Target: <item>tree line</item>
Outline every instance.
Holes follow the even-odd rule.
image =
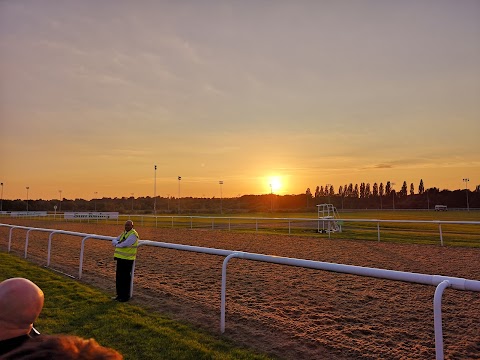
[[[385,186],[381,181],[379,185],[375,182],[371,187],[370,183],[360,183],[360,185],[351,183],[347,187],[347,184],[339,186],[337,194],[344,197],[364,198],[389,196],[392,192],[396,192],[393,188],[394,183],[388,181]],[[333,185],[328,184],[324,186],[317,186],[314,195],[315,198],[335,195],[335,191]],[[399,192],[398,191],[398,196],[403,197],[415,194],[415,188],[412,182],[408,188],[405,180]],[[422,195],[425,191],[423,180],[421,178],[418,188],[418,194]],[[311,188],[307,188],[306,193],[307,196],[312,196]],[[480,184],[477,189],[480,187]]]
[[[265,194],[261,195],[245,195],[231,198],[161,197],[137,197],[107,198],[87,200],[83,199],[40,200],[18,200],[2,200],[2,211],[43,211],[54,212],[113,211],[125,214],[210,214],[214,213],[223,214],[270,212],[316,212],[318,204],[331,203],[339,210],[356,209],[428,209],[433,210],[436,205],[445,205],[449,208],[467,208],[467,200],[469,208],[480,208],[480,185],[473,191],[467,189],[461,190],[440,190],[435,187],[425,189],[421,180],[417,192],[412,184],[408,185],[405,181],[398,192],[393,188],[393,184],[389,182],[370,185],[369,183],[351,184],[346,184],[339,187],[336,193],[332,185],[317,186],[313,195],[309,187],[304,194],[288,195]]]

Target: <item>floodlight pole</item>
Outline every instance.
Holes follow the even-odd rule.
[[[154,165],[154,215],[156,215],[156,177],[157,165]]]
[[[223,214],[222,203],[222,189],[223,181],[221,180],[219,181],[220,189],[220,210],[221,214]]]
[[[0,183],[1,189],[0,205],[0,212],[3,211],[3,184],[4,186],[3,182]]]
[[[62,195],[62,190],[59,190],[59,193],[60,197],[59,195],[60,200],[59,205],[59,212],[61,212]]]
[[[94,209],[95,213],[97,211],[96,204],[97,196],[98,192],[94,192],[94,197],[95,195],[94,202]]]
[[[133,207],[134,197],[134,193],[131,193],[132,198],[131,207],[131,211],[133,215]]]
[[[467,207],[467,211],[469,211],[469,207],[468,190],[468,186],[469,178],[463,178],[463,182],[465,182],[466,195]]]
[[[29,188],[27,185],[26,190],[26,210],[28,214],[28,198]]]
[[[178,204],[177,202],[178,209],[178,213],[180,213],[180,188],[181,176],[178,176]]]

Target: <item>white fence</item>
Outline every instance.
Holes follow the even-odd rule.
[[[293,232],[293,228],[309,229],[317,232],[326,226],[323,223],[327,222],[327,227],[330,228],[329,222],[339,222],[345,230],[348,225],[357,224],[376,224],[376,230],[368,229],[376,232],[376,237],[377,241],[381,241],[381,225],[384,226],[384,232],[386,224],[422,224],[438,228],[439,240],[440,245],[444,246],[444,236],[442,225],[455,225],[476,226],[480,225],[480,221],[457,221],[435,220],[399,220],[377,219],[329,219],[307,218],[289,218],[229,217],[201,216],[191,216],[175,215],[165,216],[143,215],[119,215],[111,218],[99,216],[92,216],[88,218],[82,218],[66,219],[60,214],[49,214],[43,218],[50,220],[65,221],[107,223],[118,224],[130,219],[143,226],[178,228],[224,230],[232,231],[237,229],[242,230],[254,230],[257,232],[262,229],[269,230],[274,230],[281,229],[288,232],[290,236]],[[480,237],[477,231],[471,241],[480,243]],[[328,238],[332,236],[328,231]],[[400,229],[389,229],[394,231]],[[39,219],[37,215],[34,219]]]
[[[237,258],[313,269],[369,277],[427,285],[436,286],[433,303],[434,317],[435,350],[437,360],[444,359],[443,342],[442,313],[441,309],[443,292],[448,287],[458,290],[480,292],[480,281],[454,277],[405,272],[341,264],[266,255],[260,254],[194,246],[144,240],[139,240],[139,246],[150,246],[185,251],[224,256],[222,268],[221,292],[220,327],[221,334],[225,331],[225,317],[227,284],[226,280],[228,261],[233,258]],[[62,234],[82,237],[78,278],[81,279],[85,244],[87,239],[105,240],[112,241],[114,237],[70,231],[20,226],[0,223],[0,227],[10,227],[8,243],[8,253],[11,248],[12,233],[14,229],[26,230],[25,247],[24,257],[27,259],[29,235],[31,231],[49,232],[49,237],[47,255],[47,266],[50,265],[51,242],[54,234]],[[134,271],[132,277],[131,295],[133,295]]]

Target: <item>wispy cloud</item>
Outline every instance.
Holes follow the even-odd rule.
[[[390,164],[376,164],[378,165],[374,165],[373,168],[380,169],[392,168],[393,166]]]

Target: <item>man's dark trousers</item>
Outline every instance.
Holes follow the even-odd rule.
[[[117,262],[116,269],[116,290],[118,299],[127,300],[130,298],[130,293],[131,277],[134,260],[130,260],[115,258]]]

